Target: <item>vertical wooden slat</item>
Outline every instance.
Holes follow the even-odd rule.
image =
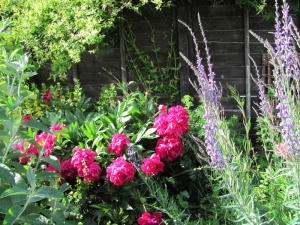
[[[249,11],[248,7],[250,7],[246,4],[245,3],[244,10],[244,32],[245,52],[245,74],[246,94],[246,117],[249,118],[251,117],[251,85],[250,66],[250,57],[249,59],[250,53],[250,48],[249,29]]]
[[[173,22],[172,20],[173,37],[172,37],[174,41],[177,42],[178,34],[178,26],[177,15],[177,11],[175,7],[172,7],[172,14]],[[180,57],[179,54],[178,44],[176,43],[175,42],[174,48],[174,52],[176,59],[176,67],[177,66],[179,62],[179,60],[177,60]],[[180,97],[182,96],[177,95],[176,100],[176,104],[181,104],[181,100]],[[180,91],[180,82],[178,82],[178,86],[177,86]]]
[[[189,85],[190,69],[186,62],[180,56],[179,62],[181,66],[179,73],[180,81],[180,96],[182,99],[184,95],[188,95],[190,94]],[[178,48],[179,52],[183,54],[184,56],[188,57],[190,56],[189,49],[189,35],[190,35],[186,27],[179,23],[178,26]],[[191,12],[188,12],[189,7],[188,6],[189,3],[186,1],[176,1],[178,2],[177,13],[177,19],[189,24],[188,17],[189,13]]]
[[[121,66],[121,71],[122,81],[123,83],[127,83],[126,63],[125,60],[125,36],[123,20],[121,18],[119,25],[120,44],[120,48]],[[123,12],[121,16],[122,18],[123,14]],[[123,95],[125,94],[124,92]]]

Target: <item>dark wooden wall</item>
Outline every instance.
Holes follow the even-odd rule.
[[[200,31],[197,16],[199,12],[211,55],[211,61],[213,64],[213,69],[216,74],[216,81],[220,83],[223,95],[221,101],[225,109],[225,115],[228,116],[239,113],[235,101],[231,98],[227,84],[235,86],[242,97],[246,95],[245,62],[245,9],[236,4],[226,5],[212,5],[208,2],[204,1],[193,1],[193,4],[186,1],[178,0],[176,5],[172,8],[165,8],[161,11],[157,11],[152,7],[147,6],[142,11],[142,16],[130,11],[124,11],[124,16],[131,25],[132,30],[135,34],[138,47],[142,50],[151,53],[152,49],[150,39],[151,35],[149,26],[145,19],[146,17],[155,31],[155,36],[157,43],[161,49],[160,53],[163,58],[169,49],[167,42],[172,28],[178,56],[180,52],[195,62],[194,48],[191,37],[187,29],[176,21],[179,19],[187,23],[195,32],[204,63],[206,58],[203,41]],[[124,69],[122,74],[122,59],[124,52],[119,48],[125,45],[122,39],[122,30],[117,29],[114,38],[117,36],[117,40],[114,45],[100,51],[94,54],[84,53],[81,62],[74,66],[72,70],[68,72],[70,78],[64,83],[67,85],[72,85],[73,77],[78,77],[86,95],[97,101],[102,85],[117,81],[114,77],[121,81],[124,80]],[[249,28],[263,38],[268,40],[272,43],[274,39],[272,32],[274,32],[274,20],[264,20],[264,18],[256,13],[253,9],[249,8]],[[179,72],[180,82],[178,86],[180,93],[177,100],[179,104],[181,97],[188,94],[196,98],[196,93],[189,83],[189,79],[195,79],[195,77],[186,63],[180,58],[181,68]],[[267,52],[263,45],[250,34],[250,54],[255,61],[260,73],[262,68],[262,54]],[[50,82],[45,79],[49,74],[49,65],[47,65],[39,71],[39,75],[35,78],[35,82]],[[254,102],[258,102],[258,91],[255,84],[251,79],[250,84],[251,106],[254,106]],[[250,71],[255,77],[256,73],[253,63],[251,63]],[[292,15],[297,25],[299,21],[299,14]],[[131,79],[131,74],[125,72],[127,82]],[[115,76],[112,76],[106,71],[110,71]],[[253,109],[251,115],[255,117]]]

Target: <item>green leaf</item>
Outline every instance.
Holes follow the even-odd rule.
[[[1,194],[0,198],[3,198],[8,196],[19,195],[28,195],[29,193],[28,191],[22,188],[18,187],[15,186],[15,187],[10,188],[6,190]]]
[[[3,224],[4,225],[12,225],[18,220],[20,216],[23,212],[23,207],[22,207],[18,205],[15,205],[11,207],[8,211],[4,219]]]
[[[47,181],[51,179],[61,178],[61,177],[58,173],[52,172],[45,172],[43,171],[41,172],[36,175],[36,179],[39,180],[43,180]]]
[[[60,209],[61,210],[56,210],[56,211],[50,214],[52,219],[58,224],[63,224],[63,223],[66,218],[63,211]]]
[[[139,142],[142,138],[142,137],[145,132],[147,128],[146,127],[142,127],[141,131],[140,129],[136,136],[135,142],[133,143],[135,143]]]
[[[82,123],[85,121],[85,117],[83,113],[77,108],[76,107],[76,112],[75,113],[77,120],[78,121]]]
[[[9,198],[7,199],[1,199],[0,204],[0,213],[2,214],[6,214],[9,209],[11,208],[12,204],[12,203]]]
[[[0,90],[2,91],[7,95],[8,95],[9,89],[9,85],[6,83],[1,83],[0,86]]]
[[[22,121],[22,118],[20,117],[18,118],[16,118],[13,123],[11,127],[10,126],[11,136],[14,137],[15,135],[18,131]]]
[[[34,203],[40,201],[44,199],[44,197],[34,196],[30,198],[29,203]]]
[[[10,170],[10,168],[6,166],[7,165],[1,163],[0,166],[0,179],[4,181],[13,186],[14,184],[15,186],[15,182],[14,175]]]
[[[63,198],[64,196],[64,194],[60,191],[52,187],[45,186],[40,188],[35,192],[35,196],[39,197],[50,198]]]
[[[27,120],[29,121],[22,122],[23,127],[24,126],[33,128],[39,130],[46,132],[49,132],[49,130],[43,123],[33,120]]]
[[[131,119],[131,116],[127,116],[123,117],[124,116],[118,118],[121,123],[125,123]]]
[[[50,164],[56,169],[59,171],[61,171],[60,162],[56,156],[50,155],[49,156],[45,156],[47,157],[42,156],[41,159]]]
[[[22,221],[22,222],[32,225],[49,224],[49,220],[44,216],[39,214],[33,213],[25,216],[23,216],[20,218]]]
[[[179,193],[181,194],[181,195],[188,199],[189,197],[190,199],[190,197],[189,193],[185,190]]]
[[[156,132],[157,128],[150,128],[144,133],[142,138],[155,138],[159,136],[154,135],[152,135]]]
[[[122,102],[118,101],[117,114],[119,116],[121,116],[126,106],[126,102]]]
[[[59,188],[59,191],[64,192],[70,188],[71,186],[67,183],[62,184]]]
[[[0,111],[0,121],[3,121],[8,119],[5,109],[1,108]]]
[[[18,195],[14,195],[10,196],[10,197],[12,201],[13,205],[24,205],[27,201],[27,199],[28,195],[23,195],[25,194],[21,195],[20,194]]]
[[[30,167],[29,167],[26,173],[26,175],[28,182],[33,189],[34,189],[36,185],[35,182],[34,173],[32,168]]]
[[[27,189],[28,186],[27,185],[25,181],[22,176],[18,173],[15,173],[14,175],[15,185],[18,187],[25,189]]]

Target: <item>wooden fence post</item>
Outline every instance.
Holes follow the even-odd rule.
[[[182,99],[184,95],[190,95],[190,85],[189,81],[190,75],[190,69],[186,62],[180,57],[179,62],[181,67],[179,72],[180,82],[180,96]],[[189,32],[186,27],[179,23],[178,26],[178,51],[187,57],[192,61],[194,60],[189,57],[192,55],[189,49],[190,44],[189,43],[190,36]],[[186,2],[188,1],[177,1],[178,3],[177,19],[182,21],[190,25],[190,20],[189,16],[191,16],[190,8],[189,3]]]
[[[126,58],[125,60],[126,55],[125,50],[125,36],[123,20],[121,18],[119,25],[120,44],[120,48],[121,66],[121,71],[122,81],[123,83],[127,83],[126,63]],[[125,93],[123,93],[124,98],[125,97]],[[123,14],[123,12],[121,15],[122,18]]]
[[[246,116],[247,118],[251,118],[251,85],[250,66],[250,57],[249,59],[250,53],[250,49],[249,30],[249,11],[248,6],[246,3],[244,6],[244,32],[245,52],[245,74],[246,94]]]

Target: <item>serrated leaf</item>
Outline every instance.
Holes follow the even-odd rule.
[[[15,184],[14,174],[10,171],[10,168],[6,166],[7,165],[1,163],[0,166],[0,176],[1,180],[2,180],[11,185],[14,186]]]
[[[62,192],[52,187],[46,186],[40,188],[35,192],[35,196],[39,197],[50,198],[63,198],[64,196]]]

